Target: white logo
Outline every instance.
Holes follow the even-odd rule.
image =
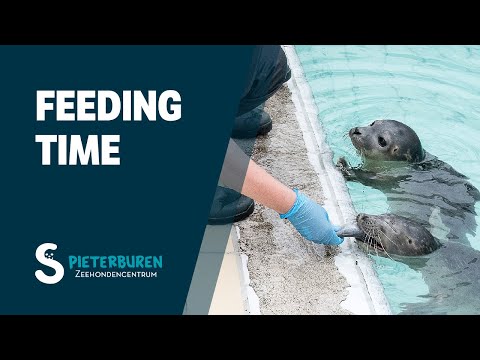
[[[44,243],[37,247],[35,255],[37,260],[42,264],[51,268],[55,269],[55,274],[51,276],[46,275],[42,270],[37,270],[35,273],[36,278],[41,282],[47,284],[55,284],[59,282],[63,278],[64,274],[64,269],[60,262],[53,260],[53,253],[47,250],[57,250],[57,245],[53,243]]]

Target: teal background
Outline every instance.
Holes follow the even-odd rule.
[[[3,258],[0,264],[1,287],[0,314],[181,314],[183,309],[223,160],[229,136],[253,53],[253,46],[1,46],[0,51],[0,139],[2,166],[0,179],[2,214],[0,232]],[[144,90],[142,91],[176,89],[182,95],[182,119],[175,122],[123,122],[119,119],[109,122],[57,122],[51,119],[44,122],[36,122],[36,90]],[[71,166],[41,166],[41,145],[35,142],[35,134],[79,134],[83,137],[92,134],[120,134],[121,166]],[[68,268],[68,255],[163,255],[163,267],[157,278],[107,279],[77,279]],[[65,265],[64,279],[54,285],[41,284],[34,276],[36,269],[49,270],[35,260],[36,247],[45,241],[58,244],[54,259]]]

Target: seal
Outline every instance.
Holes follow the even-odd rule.
[[[413,270],[421,272],[423,278],[429,289],[429,294],[418,298],[419,302],[401,304],[403,309],[402,314],[480,314],[480,251],[476,250],[469,246],[456,242],[450,242],[442,243],[437,239],[419,223],[410,219],[392,214],[374,215],[358,214],[356,224],[347,224],[337,231],[337,235],[344,237],[353,236],[369,251],[380,256],[388,256],[396,261],[404,263]]]
[[[337,231],[337,235],[341,237],[355,237],[355,238],[374,250],[391,257],[392,255],[403,256],[419,256],[429,254],[438,249],[441,245],[439,241],[423,226],[417,222],[404,217],[392,214],[370,215],[362,213],[357,215],[357,223],[345,225]]]
[[[365,158],[371,160],[394,161],[421,162],[425,157],[426,153],[417,134],[407,125],[395,120],[376,120],[366,127],[357,127],[353,128],[349,131],[349,135],[354,146]]]
[[[358,167],[351,167],[343,157],[338,160],[337,166],[347,180],[358,182],[381,191],[386,195],[391,213],[417,221],[442,241],[456,241],[470,245],[466,234],[475,235],[477,226],[476,219],[475,204],[480,198],[480,192],[469,182],[467,177],[433,155],[425,151],[417,134],[408,126],[396,120],[377,120],[365,127],[355,127],[348,132],[352,143],[362,157],[364,163]]]

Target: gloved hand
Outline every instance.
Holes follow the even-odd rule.
[[[289,211],[284,214],[280,214],[280,217],[288,219],[301,235],[308,240],[327,245],[338,245],[342,243],[343,239],[338,237],[335,232],[335,231],[340,229],[340,227],[332,225],[329,220],[328,214],[324,208],[303,194],[298,191],[298,189],[294,189],[297,196],[295,203]]]

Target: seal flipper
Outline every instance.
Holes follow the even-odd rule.
[[[343,176],[345,180],[360,183],[364,185],[376,188],[392,187],[398,183],[402,179],[397,177],[378,173],[378,172],[371,171],[364,169],[360,166],[356,167],[351,167],[348,163],[344,157],[340,157],[337,162],[336,166]]]

